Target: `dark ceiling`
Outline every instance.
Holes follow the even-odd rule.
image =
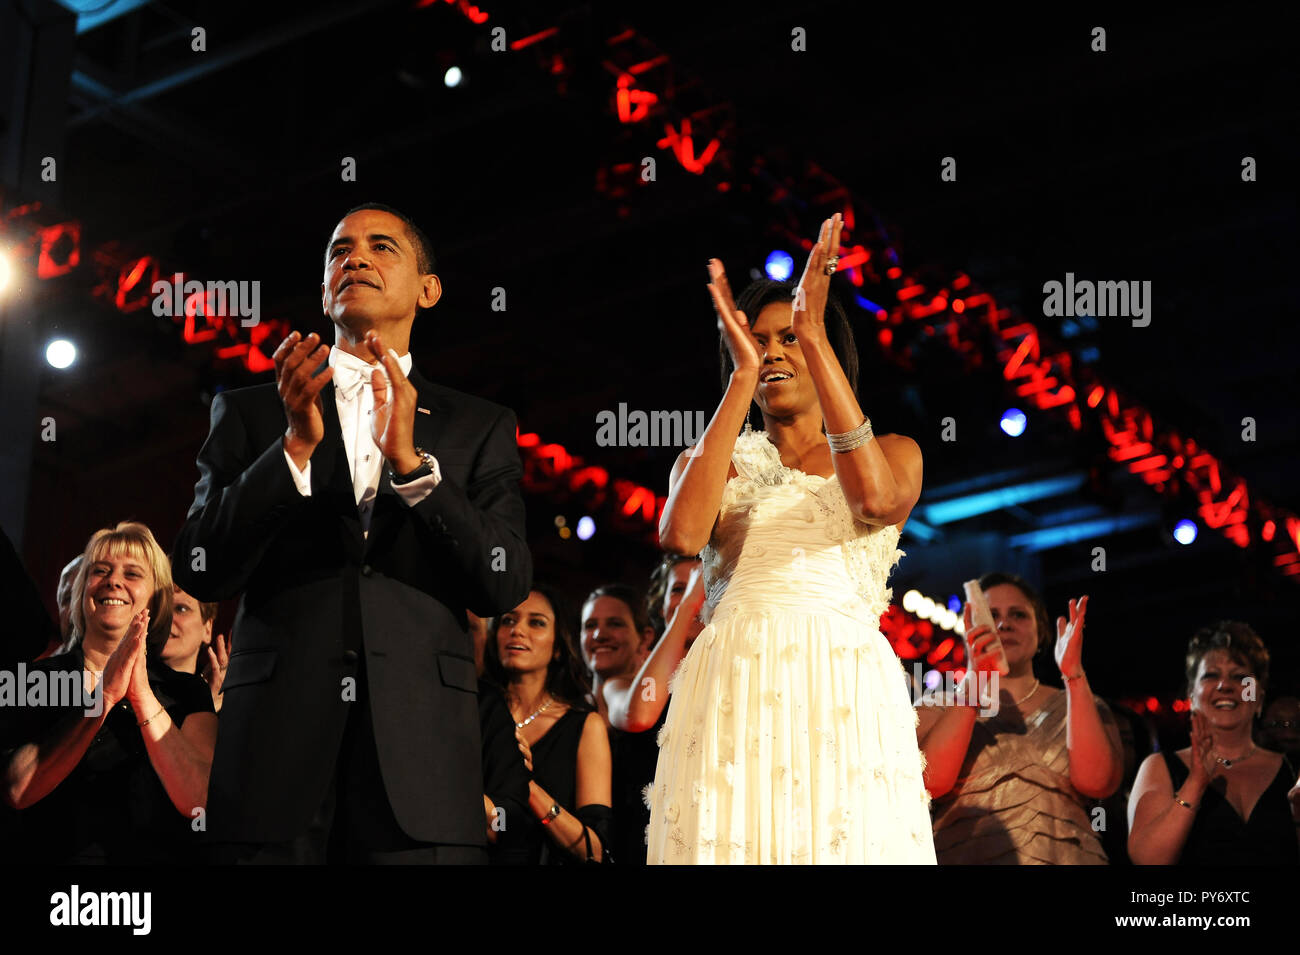
[[[792,216],[810,236],[824,207],[813,193],[814,166],[847,187],[860,218],[878,217],[908,264],[962,272],[1058,337],[1060,320],[1042,318],[1042,283],[1075,275],[1153,283],[1151,326],[1105,318],[1069,341],[1083,362],[1211,452],[1273,504],[1299,511],[1295,302],[1297,113],[1292,35],[1270,16],[1224,8],[1096,21],[1098,14],[897,14],[850,1],[806,4],[480,3],[489,21],[473,24],[466,3],[357,2],[344,4],[114,3],[122,13],[78,35],[67,103],[61,182],[50,206],[83,224],[83,249],[110,243],[200,277],[261,281],[263,312],[324,333],[318,298],[323,243],[342,212],[359,201],[383,200],[408,210],[433,237],[446,293],[416,325],[414,359],[430,378],[511,405],[524,429],[663,494],[675,450],[597,447],[595,413],[613,408],[713,410],[719,395],[714,320],[704,286],[706,258],[719,255],[742,278],[781,240],[772,227]],[[945,597],[982,570],[1014,567],[1042,584],[1055,616],[1075,594],[1092,593],[1088,653],[1113,694],[1177,691],[1182,647],[1193,628],[1221,615],[1250,620],[1272,646],[1280,671],[1297,672],[1297,582],[1205,527],[1191,548],[1170,541],[1169,523],[1192,508],[1155,492],[1109,460],[1099,435],[1037,411],[1018,440],[996,427],[1011,392],[994,368],[970,369],[936,346],[904,368],[881,353],[870,317],[855,307],[864,371],[863,406],[880,430],[913,435],[926,453],[925,506],[966,493],[1061,475],[1093,475],[1073,490],[944,525],[929,543],[909,537],[893,586]],[[212,391],[262,380],[147,313],[123,314],[90,298],[94,277],[84,268],[40,293],[41,326],[76,338],[83,358],[68,372],[44,371],[39,409],[60,421],[59,442],[37,446],[23,554],[43,588],[94,528],[137,515],[169,542],[189,504]],[[614,77],[601,63],[636,47],[666,55],[678,101],[725,121],[726,146],[716,169],[697,177],[676,167],[650,130],[620,125],[612,111]],[[527,500],[539,572],[578,590],[610,576],[642,581],[657,555],[641,537],[599,532],[587,543],[555,535],[556,513],[575,523],[581,508],[534,493]],[[1133,515],[1137,528],[1033,552],[1018,537],[1074,516]],[[658,180],[618,198],[596,188],[604,169],[658,155]],[[495,24],[513,41],[555,27],[558,32],[518,51],[490,49]],[[794,186],[783,202],[757,187],[756,165]],[[1257,158],[1259,181],[1241,182],[1241,157]],[[957,157],[958,182],[939,180],[943,156]],[[447,90],[441,75],[458,64],[469,82]],[[1091,547],[1107,547],[1109,570],[1091,571]],[[1089,51],[1091,29],[1107,28],[1107,52]],[[944,417],[957,418],[959,441],[939,440]],[[357,182],[340,181],[342,158],[357,159]],[[793,28],[806,29],[807,52],[790,51]],[[191,50],[193,27],[206,29],[206,52]],[[506,289],[507,310],[491,310],[493,288]],[[1257,440],[1241,440],[1245,416],[1257,420]],[[736,189],[716,188],[723,162]]]

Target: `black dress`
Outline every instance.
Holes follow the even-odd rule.
[[[611,731],[611,743],[613,762],[612,792],[614,807],[614,857],[620,865],[644,865],[647,859],[646,830],[650,821],[650,812],[643,795],[646,787],[653,784],[658,758],[658,736],[664,724],[671,701],[670,697],[653,727],[643,732]]]
[[[1297,865],[1300,861],[1300,852],[1287,794],[1296,779],[1295,771],[1284,757],[1277,774],[1253,808],[1249,819],[1243,821],[1239,813],[1218,790],[1212,787],[1206,789],[1178,863],[1184,865],[1218,866],[1229,865]],[[1171,750],[1163,754],[1176,793],[1190,775],[1190,770]]]
[[[492,864],[523,864],[528,862],[517,839],[513,844],[509,838],[513,826],[517,826],[530,815],[528,807],[530,778],[515,736],[516,726],[499,688],[490,682],[480,680],[478,686],[479,713],[482,742],[483,790],[498,811],[492,825],[496,833],[496,842],[489,845],[489,859]]]
[[[32,806],[16,813],[17,838],[0,852],[6,860],[43,864],[185,864],[201,861],[197,855],[199,834],[192,827],[196,817],[178,812],[148,758],[137,716],[124,699],[109,713],[78,765],[54,790]],[[178,729],[190,713],[215,712],[208,684],[195,674],[177,672],[152,657],[146,665],[150,687]],[[17,748],[36,741],[61,721],[84,712],[79,706],[0,707],[0,765],[6,765]],[[85,663],[80,645],[67,652],[26,665],[27,672],[74,673],[79,681]]]
[[[608,806],[596,805],[576,806],[576,773],[579,746],[586,719],[591,710],[572,707],[532,746],[533,778],[561,808],[575,816],[597,836],[604,850],[603,861],[611,862],[616,860],[611,844],[612,809]],[[524,840],[523,861],[527,864],[555,865],[580,863],[584,860],[557,846],[540,822],[529,812],[526,826],[520,836]]]

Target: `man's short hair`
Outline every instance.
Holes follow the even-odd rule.
[[[375,202],[368,202],[356,206],[346,212],[342,219],[360,211],[373,210],[387,213],[397,218],[403,223],[408,237],[415,249],[417,270],[422,275],[433,274],[435,269],[435,258],[430,240],[423,230],[406,214],[387,204]],[[326,258],[329,254],[329,246],[327,242]]]

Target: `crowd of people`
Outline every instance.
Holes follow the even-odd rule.
[[[1085,596],[1052,621],[1029,581],[993,570],[978,578],[993,620],[978,625],[967,607],[964,693],[936,698],[912,688],[880,626],[902,530],[922,491],[922,450],[910,436],[876,433],[857,396],[858,353],[845,311],[830,293],[844,219],[824,220],[799,283],[758,279],[733,298],[721,261],[708,261],[725,393],[703,436],[674,463],[658,534],[665,556],[646,589],[612,581],[576,600],[547,584],[526,543],[517,419],[510,409],[423,378],[409,350],[413,325],[443,294],[429,237],[399,209],[368,202],[345,213],[326,242],[320,291],[335,343],[294,330],[273,353],[276,381],[216,394],[193,502],[168,556],[147,526],[131,521],[95,532],[58,581],[59,627],[49,619],[7,538],[0,557],[10,628],[0,647],[0,846],[6,856],[41,863],[405,864],[886,863],[950,864],[1295,863],[1300,853],[1297,700],[1271,687],[1268,649],[1247,623],[1221,620],[1192,635],[1183,662],[1191,721],[1189,747],[1158,746],[1142,717],[1099,697],[1084,668]],[[219,601],[239,599],[229,638],[213,631]],[[995,672],[997,698],[981,699]]]
[[[1036,589],[1018,576],[993,571],[980,579],[1010,671],[1000,679],[999,706],[987,714],[973,692],[967,700],[918,699],[917,726],[939,864],[1296,864],[1300,857],[1300,700],[1271,692],[1268,649],[1247,623],[1220,621],[1192,635],[1183,662],[1190,713],[1190,746],[1163,748],[1146,716],[1095,696],[1082,666],[1084,600],[1053,627]],[[232,641],[213,631],[219,605],[197,600],[173,582],[169,558],[146,525],[129,522],[97,531],[61,575],[57,590],[60,639],[27,665],[27,672],[70,673],[103,693],[99,714],[69,706],[0,706],[0,758],[5,789],[4,855],[47,863],[175,863],[207,860],[201,826]],[[599,586],[577,604],[552,587],[536,582],[518,607],[489,619],[467,614],[478,675],[485,839],[492,864],[644,864],[649,800],[674,675],[699,635],[706,588],[699,560],[668,555],[654,572],[644,594],[622,582]],[[971,676],[997,668],[987,628],[971,627],[966,634]],[[1043,682],[1051,672],[1063,688]]]

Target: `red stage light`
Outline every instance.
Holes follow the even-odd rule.
[[[671,123],[665,123],[666,135],[656,143],[661,148],[670,148],[684,169],[696,174],[701,174],[714,157],[720,147],[720,142],[716,139],[711,139],[704,151],[697,156],[695,150],[691,129],[691,120],[685,117],[682,121],[682,128],[680,132],[676,131]]]
[[[927,662],[933,664],[937,663],[945,657],[953,648],[956,641],[952,638],[946,638],[927,655]]]
[[[123,312],[130,312],[145,307],[149,302],[149,294],[154,284],[158,279],[158,264],[151,256],[145,256],[123,266],[119,273],[114,301],[117,308]]]
[[[652,520],[655,512],[655,500],[653,492],[644,487],[636,486],[629,494],[623,504],[622,510],[625,515],[632,516],[639,510],[646,521]]]
[[[658,96],[652,92],[630,88],[635,81],[631,76],[626,74],[618,76],[616,96],[616,108],[620,122],[627,123],[638,122],[647,116],[651,107],[658,102]]]
[[[589,483],[602,490],[607,486],[609,479],[608,472],[603,468],[595,466],[587,466],[574,471],[570,478],[570,489],[576,492],[585,484]]]
[[[38,279],[48,279],[66,274],[76,268],[80,262],[80,248],[81,228],[79,222],[66,222],[40,229],[38,235],[39,240]]]
[[[559,32],[557,27],[552,27],[530,35],[518,40],[512,42],[510,45],[511,50],[520,50],[555,35]]]

